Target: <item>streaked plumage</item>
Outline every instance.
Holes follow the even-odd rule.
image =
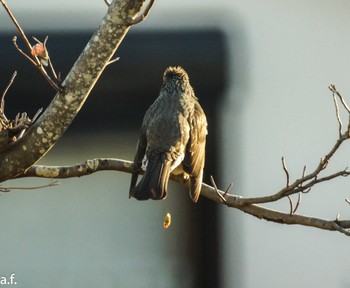
[[[136,153],[134,160],[134,170],[131,181],[129,196],[141,200],[153,199],[156,200],[164,199],[167,194],[168,179],[171,173],[178,174],[182,173],[189,178],[190,184],[190,195],[193,201],[197,202],[199,198],[203,175],[203,171],[205,160],[205,147],[207,131],[207,122],[206,117],[199,103],[189,82],[189,78],[185,70],[180,67],[169,67],[164,71],[163,84],[159,96],[147,111],[144,117],[140,132]],[[140,182],[136,186],[138,175],[141,170],[146,170]]]

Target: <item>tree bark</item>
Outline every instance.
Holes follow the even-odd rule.
[[[257,218],[281,224],[300,225],[331,231],[338,231],[350,237],[350,220],[328,219],[324,219],[303,215],[274,210],[269,208],[252,203],[246,204],[247,200],[254,198],[245,198],[238,195],[229,194],[218,189],[214,183],[214,187],[202,183],[201,195],[215,202],[225,205],[229,207],[238,209]],[[104,171],[111,170],[132,173],[132,162],[124,160],[112,158],[99,158],[97,159],[87,160],[82,163],[68,166],[55,166],[35,165],[26,170],[25,173],[18,177],[38,177],[56,179],[60,179],[86,176],[99,171]],[[188,181],[179,175],[171,175],[171,179],[188,187]],[[19,189],[10,187],[1,187],[7,192],[13,189]]]
[[[0,153],[0,182],[13,178],[23,172],[38,161],[49,151],[70,125],[84,103],[99,77],[119,46],[131,26],[130,23],[137,16],[146,0],[120,0],[112,2],[98,29],[92,37],[62,84],[63,88],[63,92],[57,94],[40,118],[35,122],[21,139],[10,145],[6,151]]]

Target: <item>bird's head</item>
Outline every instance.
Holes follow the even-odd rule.
[[[185,90],[185,88],[189,86],[189,79],[188,75],[185,70],[181,67],[180,66],[176,66],[174,67],[170,67],[166,68],[166,69],[163,76],[163,85],[165,89],[168,85],[169,86],[173,88],[179,88],[183,90]]]

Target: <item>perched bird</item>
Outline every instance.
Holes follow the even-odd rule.
[[[188,75],[182,67],[168,67],[165,71],[163,77],[163,84],[160,91],[160,95],[149,108],[144,116],[141,128],[135,156],[130,188],[129,197],[133,197],[139,200],[143,200],[152,199],[157,200],[164,199],[167,195],[168,180],[171,172],[176,175],[181,174],[190,181],[190,196],[194,202],[197,202],[200,194],[205,160],[205,147],[207,131],[207,122],[206,117],[198,101],[190,84]],[[145,171],[141,181],[136,185],[139,172]]]

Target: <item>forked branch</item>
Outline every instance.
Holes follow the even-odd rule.
[[[311,173],[306,174],[306,166],[304,166],[300,178],[291,183],[289,171],[284,157],[282,157],[282,167],[286,177],[286,186],[277,193],[267,196],[252,198],[245,198],[238,195],[229,194],[232,184],[224,191],[219,190],[215,182],[213,177],[211,177],[212,187],[204,183],[200,194],[218,203],[224,204],[229,207],[235,208],[261,219],[278,223],[303,225],[331,231],[338,231],[350,237],[350,220],[340,220],[338,216],[333,220],[330,220],[301,215],[296,213],[301,203],[301,198],[303,193],[309,193],[312,188],[323,182],[350,175],[350,171],[346,169],[320,177],[320,173],[325,171],[329,162],[342,144],[349,139],[349,128],[343,133],[339,112],[339,108],[337,103],[336,115],[339,126],[339,136],[335,144],[325,156],[321,158],[320,162]],[[122,171],[128,173],[132,173],[132,162],[118,159],[106,158],[89,160],[82,163],[70,166],[47,166],[35,165],[26,170],[23,174],[19,175],[18,178],[27,177],[62,178],[78,177],[88,175],[97,171],[110,170]],[[271,209],[257,204],[277,201],[286,197],[289,201],[289,211],[285,212]],[[334,85],[329,88],[339,98],[343,108],[350,114],[347,104],[345,100],[336,89]],[[181,176],[173,176],[172,174],[171,179],[185,185],[188,185]],[[294,205],[291,195],[298,194],[298,197]],[[346,200],[349,204],[350,200],[346,199]],[[349,122],[347,127],[350,127]]]
[[[17,39],[16,35],[13,39],[13,42],[17,50],[37,68],[41,73],[49,84],[58,92],[62,92],[62,88],[57,77],[55,73],[47,50],[46,45],[47,37],[43,44],[35,38],[33,39],[37,41],[36,45],[31,45],[31,44],[23,30],[4,0],[0,0],[1,3],[20,34],[22,39],[26,46],[31,56],[27,54],[21,49],[19,47],[17,43]],[[53,79],[49,76],[44,67],[46,63],[50,63],[50,67],[53,74]],[[46,59],[44,59],[43,55],[46,55]],[[41,51],[38,54],[37,51]]]
[[[244,204],[245,198],[237,195],[228,194],[232,184],[224,191],[219,190],[214,183],[212,187],[204,183],[202,183],[201,195],[206,197],[218,203],[224,204],[229,207],[235,208],[261,219],[277,223],[301,225],[318,228],[323,230],[338,231],[346,235],[350,236],[350,220],[329,220],[273,210],[256,204]],[[128,173],[132,173],[132,162],[113,158],[104,158],[102,159],[96,159],[88,160],[82,163],[70,166],[51,166],[35,165],[26,170],[24,174],[18,176],[18,178],[27,177],[60,178],[66,178],[86,176],[99,171],[119,171]],[[184,185],[188,185],[181,176],[173,176],[172,174],[171,179]],[[293,211],[296,211],[298,203]]]
[[[105,16],[83,51],[62,83],[63,90],[59,81],[50,82],[58,91],[46,109],[35,123],[29,128],[21,139],[11,144],[11,149],[5,149],[0,152],[0,182],[12,179],[21,174],[38,161],[50,150],[65,132],[79,112],[102,73],[130,29],[130,25],[127,19],[134,19],[140,12],[146,0],[119,0],[111,3]],[[9,9],[4,0],[0,0],[3,6],[9,15],[12,21],[20,32],[28,51],[27,56],[33,60],[41,72],[45,73],[44,65],[49,53],[45,53],[47,43],[36,40],[37,43],[33,47]]]
[[[143,12],[138,16],[134,19],[130,19],[129,21],[129,25],[135,25],[145,20],[149,14],[150,11],[155,1],[156,0],[149,0],[149,2]]]
[[[9,89],[13,83],[17,73],[15,70],[8,84],[3,93],[1,98],[0,111],[0,151],[6,150],[9,146],[11,144],[19,140],[23,136],[26,131],[35,121],[38,117],[42,110],[42,108],[36,113],[32,119],[28,115],[26,112],[20,113],[17,114],[14,119],[10,119],[6,116],[5,111],[5,97]]]

